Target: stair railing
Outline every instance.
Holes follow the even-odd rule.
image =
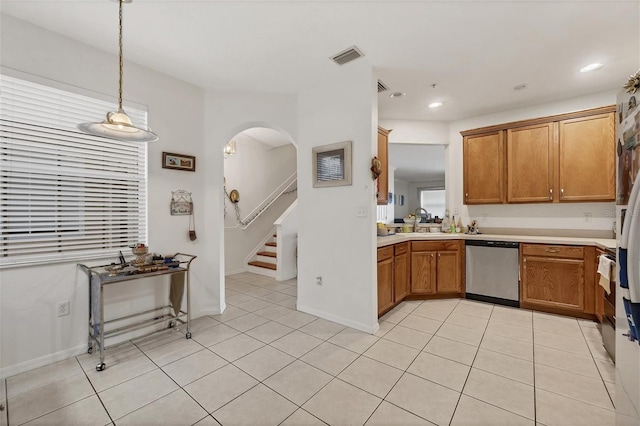
[[[238,203],[234,204],[235,211],[238,224],[231,227],[224,227],[228,230],[239,229],[245,230],[273,204],[282,196],[292,193],[297,191],[297,172],[294,172],[280,185],[270,194],[251,212],[243,219],[240,218],[240,212]],[[225,197],[225,206],[226,202],[228,197]]]

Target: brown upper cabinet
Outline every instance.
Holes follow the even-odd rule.
[[[551,202],[553,198],[554,165],[554,148],[553,123],[546,123],[507,130],[507,202],[516,203]]]
[[[489,204],[502,203],[504,199],[504,153],[503,130],[489,133],[464,137],[463,141],[464,171],[464,190],[465,204]]]
[[[596,201],[615,201],[615,163],[614,106],[599,108],[464,131],[463,144],[464,204],[528,203]]]
[[[559,192],[560,201],[615,201],[615,152],[614,113],[610,113],[559,121]]]
[[[381,164],[382,171],[377,180],[377,205],[388,205],[388,200],[389,187],[388,180],[388,136],[391,130],[388,130],[378,127],[378,153],[377,157]]]

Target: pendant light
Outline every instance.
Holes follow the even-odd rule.
[[[118,109],[114,112],[107,112],[105,121],[100,122],[84,123],[77,125],[78,129],[86,133],[102,137],[106,137],[127,142],[153,142],[160,138],[148,128],[136,127],[131,120],[122,107],[123,97],[123,3],[131,3],[132,0],[115,0],[119,2],[119,88]]]

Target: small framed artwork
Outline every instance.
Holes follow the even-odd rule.
[[[339,143],[315,147],[312,148],[312,154],[313,188],[341,186],[348,186],[352,184],[352,140]]]
[[[400,206],[404,206],[404,195],[400,195]]]
[[[181,170],[195,172],[196,162],[195,156],[191,156],[187,155],[164,152],[162,154],[162,168]]]
[[[393,202],[393,193],[389,192],[388,195],[388,204],[392,204]]]

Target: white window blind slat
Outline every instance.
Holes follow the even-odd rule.
[[[101,121],[107,111],[115,110],[116,106],[108,102],[4,75],[0,77],[0,267],[110,255],[126,248],[133,243],[147,240],[147,145],[122,142],[81,133],[75,128],[78,123],[89,121]],[[147,112],[139,109],[127,108],[127,112],[136,123],[146,125]]]

